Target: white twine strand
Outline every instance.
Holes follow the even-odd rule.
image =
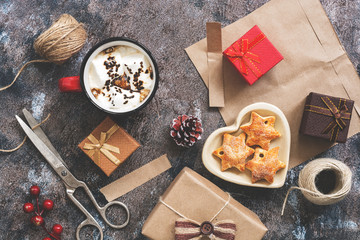
[[[202,224],[198,222],[185,216],[169,205],[163,201],[161,197],[160,196],[159,201],[171,210],[183,218],[194,223],[198,225],[200,225]],[[228,199],[221,209],[211,218],[210,222],[212,222],[223,210],[229,203],[231,199],[231,196],[228,192]]]

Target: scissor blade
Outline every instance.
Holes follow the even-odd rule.
[[[34,130],[30,129],[22,119],[16,115],[16,118],[25,132],[26,134],[40,152],[59,175],[58,168],[62,167],[66,167],[63,164],[54,154],[45,144],[33,131]]]
[[[33,131],[42,141],[64,165],[68,168],[66,164],[63,160],[60,155],[51,143],[47,136],[46,135],[43,131],[40,126],[36,128]],[[27,121],[32,128],[38,124],[38,123],[29,111],[24,108],[22,111]]]

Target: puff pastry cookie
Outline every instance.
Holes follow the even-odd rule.
[[[230,134],[225,133],[223,137],[223,145],[219,148],[214,151],[213,154],[221,159],[221,171],[224,171],[230,168],[235,167],[241,171],[245,171],[245,161],[248,157],[254,153],[254,150],[245,144],[245,139],[246,135],[243,133],[236,137]]]
[[[250,122],[240,127],[247,135],[246,145],[251,146],[257,145],[266,150],[269,150],[270,146],[270,141],[277,138],[281,136],[281,134],[274,128],[275,118],[274,116],[264,117],[261,116],[255,112],[251,112],[251,118]]]
[[[285,163],[280,161],[278,158],[279,147],[275,147],[268,151],[258,148],[255,149],[255,153],[253,159],[247,162],[246,164],[246,168],[250,170],[252,173],[252,183],[254,183],[262,179],[264,179],[270,183],[273,183],[276,172],[281,169],[286,167]]]

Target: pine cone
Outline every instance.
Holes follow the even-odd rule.
[[[193,116],[182,115],[174,119],[170,125],[171,128],[170,133],[171,136],[175,141],[177,145],[185,147],[190,147],[194,145],[197,141],[197,140],[201,139],[201,134],[203,131],[202,127],[201,120]]]

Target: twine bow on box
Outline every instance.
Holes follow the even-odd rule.
[[[214,215],[210,221],[204,221],[202,224],[185,216],[166,203],[160,197],[159,201],[171,210],[177,214],[182,217],[175,222],[175,240],[198,240],[207,235],[211,240],[235,240],[236,228],[236,224],[231,220],[223,220],[216,223],[212,224],[212,222],[222,211],[229,203],[231,198],[230,194],[228,194],[229,197],[227,201],[219,211]]]
[[[344,120],[350,120],[351,114],[348,110],[345,99],[340,99],[339,103],[339,107],[336,107],[334,103],[331,101],[329,97],[321,97],[321,99],[327,107],[327,108],[311,105],[306,105],[305,107],[305,111],[313,112],[319,114],[327,116],[333,117],[333,119],[321,133],[326,134],[331,133],[330,137],[330,141],[336,141],[338,137],[340,131],[342,131],[346,126],[346,122],[345,124]]]
[[[88,153],[90,157],[92,157],[94,161],[98,166],[100,162],[100,155],[101,153],[105,155],[108,159],[118,166],[121,162],[118,158],[111,153],[111,152],[120,153],[120,152],[119,148],[106,143],[115,132],[119,129],[118,125],[114,124],[107,132],[101,132],[99,141],[98,139],[97,139],[91,134],[87,137],[91,143],[85,143],[84,147],[83,148],[90,151]]]
[[[209,236],[210,239],[219,240],[234,240],[235,238],[236,227],[235,223],[231,220],[226,220],[220,221],[214,224],[210,222],[206,221],[200,225],[190,220],[185,219],[180,217],[175,223],[175,240],[193,240],[200,239],[204,236]]]
[[[262,73],[260,70],[254,63],[254,62],[259,63],[261,62],[259,56],[249,51],[252,49],[252,48],[266,38],[266,37],[263,33],[259,33],[250,43],[248,39],[241,39],[240,44],[238,43],[240,42],[235,42],[230,49],[226,52],[224,54],[229,57],[234,64],[239,67],[240,72],[245,75],[249,74],[248,73],[248,69],[250,69],[258,79],[261,75],[262,77]]]

